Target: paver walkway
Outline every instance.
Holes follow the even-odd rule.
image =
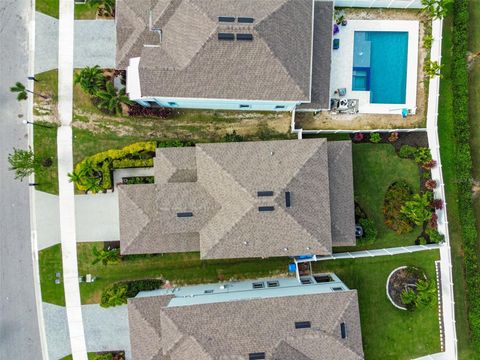
[[[74,67],[79,68],[90,66],[98,65],[102,68],[113,68],[115,63],[115,47],[116,41],[115,22],[112,20],[74,20]],[[52,17],[36,11],[35,62],[35,73],[38,73],[58,68],[58,20]]]
[[[109,308],[103,308],[98,305],[82,305],[82,311],[86,336],[87,351],[92,352],[114,350],[124,350],[126,353],[126,358],[131,360],[128,316],[127,305]],[[68,330],[65,307],[55,305],[47,303],[43,303],[43,307],[48,344],[49,356],[50,359],[58,359],[70,354]]]

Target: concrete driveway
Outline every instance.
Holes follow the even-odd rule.
[[[131,360],[128,316],[127,305],[120,306],[109,308],[103,308],[96,304],[94,305],[82,305],[82,314],[85,331],[87,346],[87,351],[92,352],[114,350],[124,350],[126,353],[126,358]],[[48,351],[50,359],[59,359],[71,353],[65,307],[55,305],[47,303],[43,303],[43,307],[47,339],[48,339]]]
[[[74,67],[79,68],[90,66],[98,65],[102,68],[113,68],[115,64],[115,47],[116,41],[115,22],[112,20],[75,20],[74,60]],[[58,68],[58,20],[42,13],[36,11],[35,60],[35,73],[39,73]]]
[[[117,193],[107,193],[109,194],[85,195],[75,195],[76,226],[77,242],[99,241],[119,241],[119,229],[118,200]],[[35,200],[37,227],[37,236],[38,246],[40,250],[53,245],[60,243],[59,212],[59,203],[58,196],[39,191],[35,191]]]

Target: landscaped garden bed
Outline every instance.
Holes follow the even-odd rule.
[[[427,281],[427,277],[424,271],[418,268],[410,266],[402,266],[392,271],[387,280],[387,295],[394,306],[400,309],[406,310],[414,308],[414,303],[415,295],[410,302],[409,299],[409,295],[417,293],[417,284],[423,281]],[[434,300],[433,296],[430,300]]]

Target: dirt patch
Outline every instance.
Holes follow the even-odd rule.
[[[391,129],[414,128],[425,128],[426,124],[426,114],[428,95],[428,81],[424,81],[423,67],[425,61],[430,55],[430,51],[422,47],[424,35],[431,32],[431,24],[428,20],[419,10],[383,9],[345,8],[344,10],[346,19],[359,20],[372,20],[376,19],[389,20],[415,20],[420,21],[419,32],[418,59],[417,82],[417,99],[416,103],[417,107],[415,115],[410,115],[404,120],[401,115],[375,114],[332,114],[329,112],[320,112],[316,114],[299,112],[296,113],[296,128],[309,129],[346,129],[350,130],[371,129]]]
[[[388,283],[388,293],[392,301],[399,307],[406,308],[401,299],[401,295],[402,291],[409,288],[413,290],[416,288],[416,284],[418,280],[422,279],[426,279],[425,273],[421,270],[417,268],[413,267],[406,267],[397,270],[391,276]]]

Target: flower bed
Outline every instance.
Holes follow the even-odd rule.
[[[403,302],[401,296],[402,292],[407,289],[416,287],[418,280],[425,280],[426,276],[424,272],[418,268],[406,266],[402,266],[393,270],[390,274],[387,280],[387,296],[393,305],[397,308],[403,310],[407,310],[406,306]]]

